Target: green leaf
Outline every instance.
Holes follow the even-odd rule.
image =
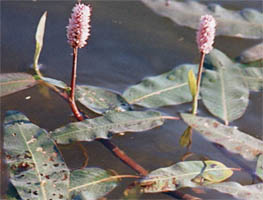
[[[258,92],[262,90],[263,88],[263,68],[249,67],[250,68],[246,68],[242,69],[243,76],[242,74],[242,79],[246,80],[248,86],[250,90]]]
[[[48,83],[49,84],[53,85],[62,89],[67,89],[69,88],[66,83],[65,83],[62,81],[51,78],[45,77],[40,77],[40,79]]]
[[[10,180],[15,187],[22,199],[41,199],[45,200],[54,199],[67,199],[67,191],[69,183],[69,171],[58,151],[57,151],[55,143],[48,137],[48,133],[44,130],[33,124],[29,120],[26,116],[19,112],[13,111],[8,111],[4,121],[4,148],[6,156],[6,161],[8,165],[8,169],[10,176]]]
[[[190,126],[188,127],[187,128],[181,136],[179,142],[179,143],[182,147],[189,146],[191,144],[192,140],[192,129]]]
[[[217,50],[213,50],[207,59],[210,59],[210,63],[217,68],[217,71],[210,70],[206,70],[204,74],[201,88],[202,100],[206,108],[214,115],[225,121],[226,126],[230,122],[241,117],[244,113],[248,105],[249,97],[249,91],[246,82],[241,78],[242,74],[241,69],[237,67],[232,65],[232,61],[228,59],[225,55]]]
[[[258,177],[260,177],[263,182],[263,154],[262,154],[260,155],[259,156],[257,162],[256,171],[256,175],[257,173]]]
[[[168,7],[163,1],[157,0],[141,0],[145,4],[158,14],[165,17],[169,18],[177,24],[195,29],[198,29],[199,19],[200,21],[200,16],[207,14],[213,15],[215,17],[217,24],[216,31],[216,35],[223,35],[243,38],[258,39],[262,39],[263,31],[263,14],[257,10],[253,9],[246,8],[240,11],[237,11],[226,9],[217,4],[210,4],[206,5],[195,1],[182,1],[170,0]]]
[[[128,111],[124,112],[111,112],[107,113],[103,116],[92,119],[88,119],[80,122],[71,123],[63,127],[56,129],[50,136],[59,143],[69,143],[73,141],[92,141],[100,138],[109,139],[112,133],[131,132],[135,132],[144,131],[160,126],[164,123],[165,116],[162,116],[161,113],[154,111],[141,112],[139,111]]]
[[[203,117],[199,117],[188,114],[183,113],[181,115],[184,121],[190,126],[195,129],[207,139],[212,142],[221,144],[229,151],[235,153],[241,154],[245,159],[251,160],[255,160],[258,155],[263,153],[263,141],[255,138],[243,132],[239,131],[236,127],[232,127],[226,126],[220,123],[213,119]]]
[[[1,92],[0,97],[4,96],[23,90],[32,87],[37,83],[35,79],[34,79],[32,75],[25,73],[1,73],[0,76],[0,84]]]
[[[127,100],[131,104],[135,104],[150,108],[171,105],[175,105],[192,101],[192,97],[188,85],[188,71],[192,69],[193,71],[197,71],[197,65],[192,65],[189,64],[185,65],[181,65],[177,67],[170,71],[160,75],[152,77],[149,77],[145,79],[140,83],[136,85],[130,87],[125,91],[123,95]]]
[[[104,170],[99,168],[84,168],[86,169],[74,170],[70,175],[70,185],[69,189],[70,193],[70,197],[73,199],[81,199],[83,200],[98,199],[104,196],[110,192],[116,187],[119,180],[113,176],[112,176],[110,172]]]
[[[233,175],[233,171],[229,168],[228,168],[223,164],[217,161],[207,160],[209,161],[190,161],[180,162],[168,167],[155,170],[150,173],[140,182],[141,187],[145,193],[152,193],[176,190],[183,187],[195,187],[206,184],[205,185],[209,184],[216,183],[223,181]]]
[[[76,97],[77,101],[78,101],[87,108],[95,112],[96,113],[101,114],[105,113],[109,111],[115,111],[119,112],[126,111],[131,109],[129,104],[122,96],[115,92],[107,89],[91,86],[84,85],[82,86],[77,86],[76,89]]]
[[[204,189],[211,189],[219,191],[219,192],[229,194],[238,199],[247,200],[262,200],[263,192],[263,183],[256,184],[243,186],[236,182],[222,182],[224,183],[212,184],[201,188]]]
[[[196,82],[196,78],[194,73],[193,70],[189,70],[188,75],[188,85],[193,98],[194,98],[194,97],[196,94],[196,89],[197,87]]]
[[[38,62],[39,58],[43,45],[43,41],[45,29],[46,18],[47,16],[47,12],[44,12],[44,13],[41,17],[38,25],[37,28],[35,36],[36,44],[34,59],[34,68],[36,72],[39,77],[43,77],[42,76],[39,70],[38,66]]]
[[[259,60],[263,60],[263,42],[260,43],[255,45],[251,47],[250,48],[243,51],[240,56],[240,61],[243,63],[249,63]]]

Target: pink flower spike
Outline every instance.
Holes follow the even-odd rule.
[[[198,47],[201,53],[207,54],[213,49],[213,45],[215,36],[215,32],[216,22],[213,16],[209,15],[203,15],[205,16],[201,16],[200,20],[199,29],[198,28],[196,39]]]
[[[67,33],[68,43],[74,48],[80,48],[84,47],[87,43],[86,41],[90,35],[90,26],[91,6],[80,3],[79,3],[75,5],[75,6],[72,10],[71,18],[69,20],[69,25],[65,28],[67,28]]]

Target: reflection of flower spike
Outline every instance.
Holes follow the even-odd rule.
[[[90,21],[91,11],[91,7],[92,6],[79,3],[75,5],[75,6],[72,10],[72,14],[70,19],[69,20],[69,25],[65,28],[67,28],[67,33],[68,43],[74,48],[80,48],[84,47],[87,43],[86,41],[90,35]]]
[[[215,36],[215,32],[216,22],[213,16],[209,15],[203,15],[205,16],[201,16],[200,20],[199,29],[198,29],[196,38],[198,46],[199,49],[201,53],[208,54],[213,48],[212,44],[213,46]]]

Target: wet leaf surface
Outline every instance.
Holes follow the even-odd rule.
[[[244,186],[236,182],[222,182],[224,183],[213,184],[205,186],[203,189],[212,189],[216,190],[220,192],[229,194],[238,199],[245,200],[261,200],[263,195],[263,183],[248,185]]]
[[[160,126],[164,123],[164,118],[160,112],[154,111],[149,111],[145,112],[141,111],[127,111],[125,112],[111,112],[107,113],[103,116],[92,119],[87,119],[81,122],[70,123],[64,127],[59,128],[55,130],[51,133],[51,137],[59,143],[69,143],[73,141],[92,141],[99,138],[110,139],[111,134],[125,132],[137,132],[144,131]]]
[[[77,86],[76,91],[76,97],[77,101],[78,101],[87,108],[92,111],[99,114],[103,114],[109,111],[114,111],[121,112],[129,110],[131,110],[131,108],[128,102],[119,94],[113,91],[107,89],[91,86],[85,85],[81,85],[83,86]]]
[[[226,9],[217,4],[211,3],[207,5],[194,1],[183,1],[169,0],[169,4],[167,6],[164,1],[160,0],[143,0],[141,1],[158,14],[162,16],[167,17],[173,21],[177,24],[195,29],[199,28],[198,27],[199,21],[201,15],[209,14],[214,16],[217,22],[216,33],[218,35],[223,35],[243,38],[258,39],[262,39],[263,29],[263,14],[253,9],[246,8],[240,11],[237,11]]]
[[[65,89],[69,88],[66,83],[65,83],[62,81],[51,78],[45,77],[41,77],[42,80],[50,84],[60,88]]]
[[[112,191],[117,185],[119,181],[119,180],[113,177],[108,171],[98,168],[86,168],[84,169],[75,170],[71,173],[70,178],[70,185],[69,189],[70,193],[70,197],[73,199],[81,199],[83,200],[98,199],[104,196],[108,193]]]
[[[190,126],[196,130],[201,134],[207,139],[212,142],[220,144],[226,148],[229,152],[241,154],[245,159],[251,160],[255,160],[259,154],[263,154],[263,141],[262,141],[251,136],[246,133],[240,131],[235,127],[226,126],[220,123],[213,119],[203,117],[199,117],[188,114],[183,113],[181,115],[184,121]]]
[[[31,123],[27,117],[20,112],[12,111],[8,111],[5,118],[4,125],[4,148],[6,156],[6,160],[11,181],[17,190],[22,199],[41,199],[45,200],[52,199],[67,199],[67,190],[69,183],[69,171],[58,151],[57,151],[55,143],[49,138],[46,131]]]
[[[1,92],[0,97],[4,96],[23,90],[32,87],[37,83],[33,76],[29,74],[25,73],[1,73],[0,76],[0,80]]]
[[[233,175],[233,171],[229,168],[228,168],[223,164],[217,161],[207,160],[209,161],[190,161],[180,162],[173,165],[169,167],[163,168],[158,169],[151,172],[140,182],[142,189],[145,193],[152,193],[176,190],[183,187],[196,187],[201,185],[205,185],[209,184],[216,183],[223,181]]]
[[[185,65],[181,65],[168,72],[164,73],[160,75],[146,78],[140,83],[136,85],[130,87],[124,91],[123,95],[127,100],[131,104],[135,104],[150,108],[165,106],[170,105],[175,105],[184,103],[192,101],[192,97],[189,89],[188,82],[188,71],[190,70],[197,71],[197,65],[192,65],[189,64]]]

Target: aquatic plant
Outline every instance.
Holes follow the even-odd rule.
[[[201,16],[197,37],[198,48],[201,54],[200,64],[184,64],[176,67],[170,71],[154,77],[148,77],[138,84],[128,88],[121,94],[106,89],[88,85],[76,86],[77,62],[77,49],[85,46],[90,35],[90,26],[91,6],[79,2],[73,8],[67,31],[68,42],[73,49],[73,62],[70,87],[62,81],[43,76],[38,66],[39,57],[42,49],[47,13],[43,14],[39,22],[36,33],[36,46],[34,60],[35,75],[24,73],[11,73],[1,74],[1,97],[33,86],[37,84],[43,84],[54,91],[69,103],[75,118],[79,122],[73,122],[49,132],[37,126],[21,112],[15,111],[8,111],[5,116],[4,124],[4,142],[5,160],[7,164],[11,183],[6,198],[11,199],[98,199],[109,193],[120,183],[122,178],[132,178],[134,182],[124,191],[125,198],[136,197],[144,193],[156,193],[160,192],[183,199],[199,199],[191,195],[183,193],[177,189],[188,187],[201,190],[214,189],[220,192],[230,194],[237,198],[250,199],[260,199],[262,195],[262,189],[263,141],[228,125],[230,122],[241,117],[244,113],[248,105],[249,91],[263,91],[263,69],[236,62],[229,58],[222,52],[213,48],[216,20],[210,15]],[[186,161],[188,154],[183,157],[181,162],[149,172],[111,141],[112,135],[128,132],[137,132],[149,130],[164,125],[166,120],[183,120],[188,126],[180,140],[181,145],[191,148],[192,136],[192,129],[196,130],[208,140],[224,147],[229,152],[238,154],[248,161],[257,161],[256,169],[251,173],[253,178],[258,180],[257,184],[243,186],[236,182],[225,182],[235,171],[246,170],[246,165],[240,165],[241,168],[228,167],[224,164],[215,160],[200,160]],[[115,172],[94,167],[88,167],[86,161],[81,169],[70,170],[66,163],[60,150],[58,144],[69,144],[75,141],[98,141],[108,148],[119,159],[135,171],[138,175],[125,174],[121,176]],[[169,116],[156,110],[142,110],[138,111],[131,105],[139,105],[145,108],[155,109],[162,106],[182,104],[188,102],[192,102],[192,113],[183,113],[179,116]],[[214,118],[197,116],[198,104],[200,98],[210,113],[224,122],[223,124]],[[85,112],[81,112],[77,106],[75,100],[89,110],[101,116],[90,118]],[[211,68],[203,70],[203,66]]]

